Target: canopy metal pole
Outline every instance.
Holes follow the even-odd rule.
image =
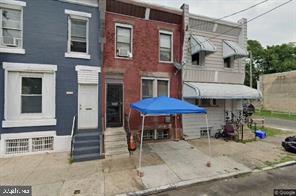
[[[208,118],[207,114],[205,114],[206,123],[207,129],[208,142],[209,150],[209,154],[211,160],[212,157],[211,147],[210,136],[209,129]],[[211,164],[210,160],[207,164],[208,168],[209,166],[210,168]]]
[[[131,133],[130,128],[130,122],[131,112],[131,108],[129,109],[128,120],[128,127],[129,133]]]
[[[140,176],[144,175],[143,174],[141,170],[142,153],[143,139],[144,125],[145,119],[145,115],[143,115],[142,118],[142,125],[141,140],[140,147],[139,162],[139,167],[138,171]]]

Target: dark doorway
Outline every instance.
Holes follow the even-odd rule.
[[[119,127],[123,126],[123,88],[122,84],[107,84],[107,107],[106,111],[107,115],[107,127]]]

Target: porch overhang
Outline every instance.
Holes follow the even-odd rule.
[[[261,94],[258,90],[239,84],[230,84],[204,83],[188,82],[184,82],[183,87],[184,92],[183,95],[184,98],[189,98],[210,99],[257,99],[261,98]]]
[[[191,55],[193,55],[199,52],[203,51],[207,53],[212,53],[216,51],[216,47],[205,37],[196,35],[191,35],[191,40],[190,38],[191,44]]]
[[[248,57],[249,54],[247,50],[242,47],[237,43],[232,41],[226,40],[224,40],[223,43],[223,57],[224,59],[232,56],[237,57],[237,58]]]

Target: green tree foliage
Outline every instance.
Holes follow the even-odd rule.
[[[259,76],[262,74],[274,73],[283,72],[294,70],[296,70],[296,43],[291,43],[279,45],[268,46],[265,48],[256,40],[248,40],[248,51],[252,52],[253,59],[252,64],[253,87],[256,88],[257,82],[255,81],[259,80]],[[250,63],[246,63],[246,74],[245,85],[249,86],[250,80],[249,82],[250,77],[249,73],[250,67]]]

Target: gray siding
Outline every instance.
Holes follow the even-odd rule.
[[[232,83],[239,84],[243,84],[245,75],[244,70],[245,64],[243,59],[239,59],[235,60],[233,68],[224,68],[223,53],[223,40],[228,40],[240,43],[244,47],[246,47],[246,41],[247,39],[246,34],[247,28],[244,24],[243,28],[239,27],[235,27],[240,24],[229,26],[222,24],[218,24],[217,28],[215,32],[213,32],[214,27],[214,23],[206,21],[198,20],[194,18],[190,18],[190,33],[206,37],[211,42],[215,45],[217,51],[213,53],[206,56],[205,59],[204,66],[196,66],[192,65],[191,59],[191,55],[186,55],[187,59],[186,58],[187,63],[183,73],[183,81],[202,82]],[[187,52],[191,53],[189,42]],[[226,31],[230,32],[224,33]]]
[[[101,51],[100,44],[100,28],[99,23],[100,15],[98,7],[92,7],[51,0],[24,0],[28,4],[24,8],[24,17],[23,21],[24,25],[23,34],[24,40],[23,44],[27,54],[10,54],[0,53],[0,120],[4,120],[4,71],[2,68],[2,62],[30,63],[43,64],[53,64],[57,65],[58,69],[56,73],[56,113],[57,125],[48,127],[7,128],[0,128],[0,133],[24,132],[29,131],[35,131],[56,130],[58,135],[68,135],[71,133],[72,119],[77,112],[77,73],[75,70],[75,65],[100,66],[100,55]],[[92,15],[89,21],[89,52],[91,56],[91,60],[65,58],[64,56],[67,49],[67,38],[68,20],[64,10],[67,9],[91,13]],[[74,95],[66,95],[66,91],[73,91]],[[99,84],[99,100],[101,93]],[[101,127],[101,122],[99,121],[99,127]],[[99,119],[101,118],[100,111],[99,113]],[[99,112],[101,107],[99,103]],[[102,102],[98,100],[100,104]]]

